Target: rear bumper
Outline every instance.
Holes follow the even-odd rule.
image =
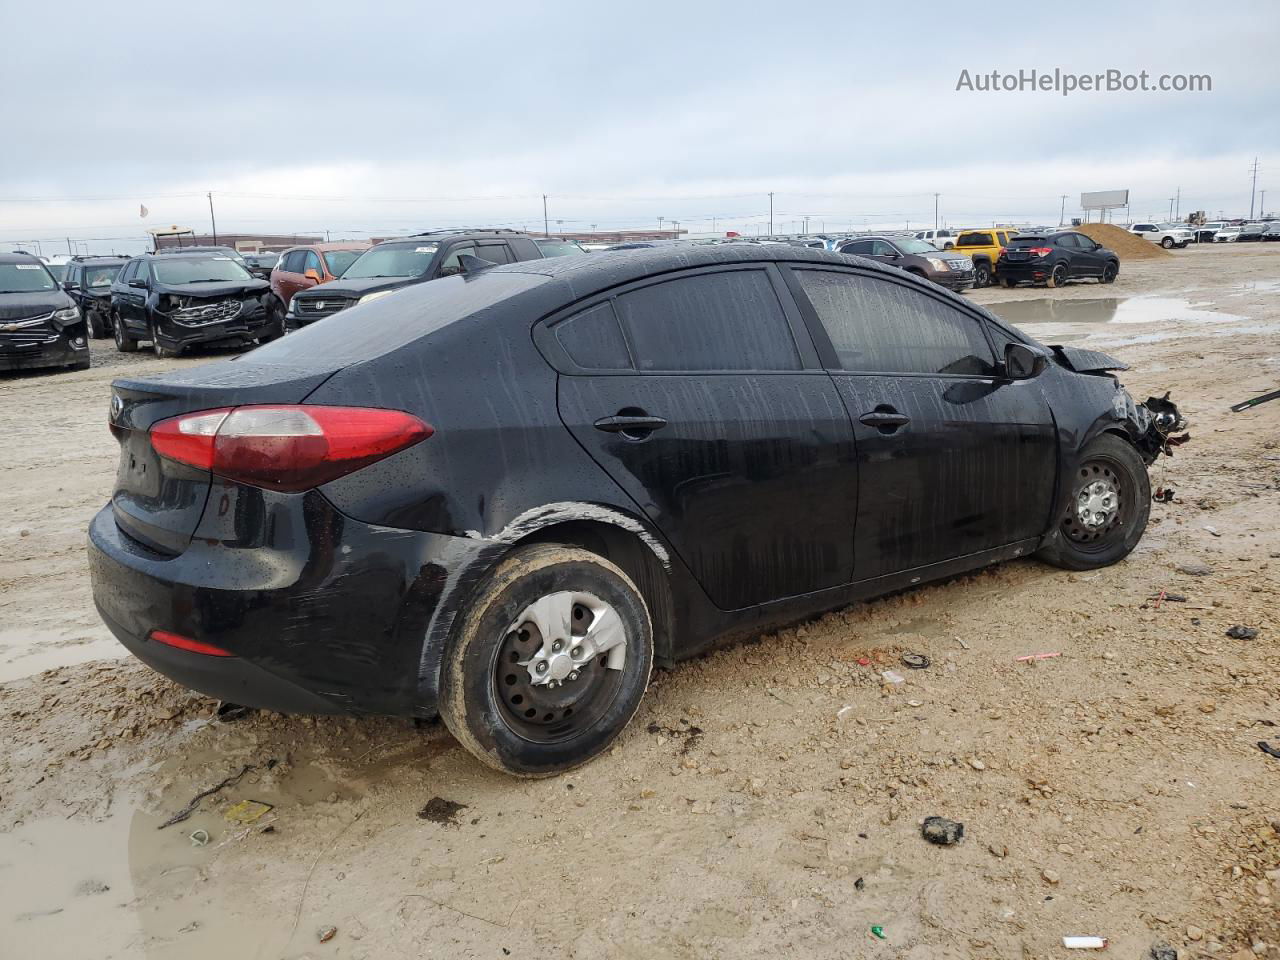
[[[1045,262],[1020,263],[1001,260],[998,264],[996,274],[1001,281],[1026,282],[1042,282],[1047,279],[1052,269],[1052,264]]]
[[[281,712],[433,715],[437,705],[439,667],[457,606],[470,597],[470,587],[507,548],[485,541],[371,526],[342,515],[320,493],[280,494],[230,484],[213,488],[207,512],[188,547],[177,557],[154,553],[119,530],[109,504],[95,516],[89,528],[88,553],[94,601],[105,623],[125,647],[161,674],[208,696]],[[159,628],[229,651],[234,656],[216,657],[176,649],[149,638]]]

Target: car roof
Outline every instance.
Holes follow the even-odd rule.
[[[125,263],[131,258],[125,255],[102,255],[100,256],[74,256],[70,262],[78,264],[89,265],[99,265]]]
[[[184,248],[181,252],[177,251],[170,253],[159,253],[149,251],[139,255],[134,259],[148,259],[199,258],[204,259],[225,255],[226,250],[222,248]]]
[[[0,253],[0,263],[9,264],[22,264],[39,263],[43,265],[43,261],[39,259],[36,255],[17,252],[11,253]]]

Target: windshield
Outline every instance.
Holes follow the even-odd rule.
[[[229,257],[212,256],[204,257],[158,258],[152,261],[157,283],[172,285],[207,282],[243,281],[252,279],[251,275],[238,263]]]
[[[941,252],[934,245],[920,240],[912,239],[902,239],[894,241],[898,247],[904,254],[917,254],[924,255]]]
[[[329,251],[322,254],[330,273],[336,277],[341,277],[346,269],[361,255],[362,251]]]
[[[90,288],[109,287],[112,283],[123,265],[117,264],[85,268],[85,286]]]
[[[56,290],[57,285],[44,265],[36,263],[2,263],[0,267],[0,293],[21,293]]]
[[[544,257],[553,257],[580,254],[584,252],[577,244],[569,241],[549,240],[551,241],[541,240],[536,242]]]
[[[67,268],[65,264],[48,264],[47,268],[56,281],[60,283],[65,279]]]
[[[381,244],[364,252],[343,272],[343,279],[351,279],[385,277],[391,278],[416,277],[425,273],[439,245],[434,243]]]

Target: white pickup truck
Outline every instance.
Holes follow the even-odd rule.
[[[1184,248],[1195,239],[1193,234],[1185,228],[1174,224],[1145,222],[1131,224],[1128,228],[1129,232],[1139,235],[1168,249],[1175,247]]]
[[[918,231],[913,234],[915,238],[931,244],[938,250],[945,250],[952,249],[955,245],[955,236],[959,232],[944,228],[935,230],[933,229]]]

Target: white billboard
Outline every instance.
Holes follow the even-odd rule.
[[[1125,189],[1082,193],[1080,199],[1081,208],[1085,210],[1097,210],[1127,206],[1129,201],[1128,195],[1129,191]]]

